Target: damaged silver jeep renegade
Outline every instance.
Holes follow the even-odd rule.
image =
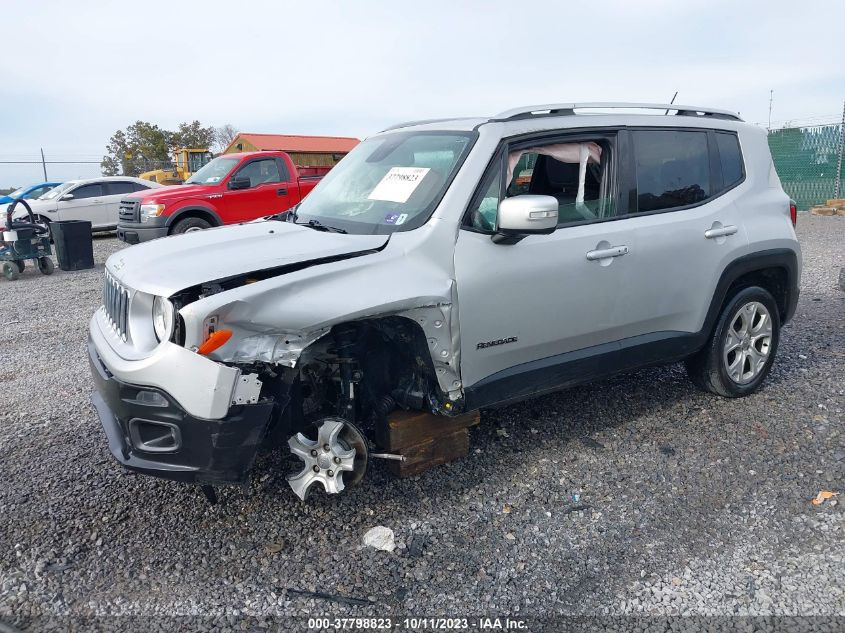
[[[206,485],[246,482],[259,447],[283,448],[305,463],[288,481],[300,499],[317,483],[329,494],[361,480],[388,414],[396,408],[431,412],[432,422],[469,411],[501,405],[635,368],[683,360],[694,383],[726,398],[756,391],[774,362],[781,326],[792,317],[798,300],[801,257],[794,230],[795,214],[774,170],[764,131],[742,122],[736,114],[709,108],[642,104],[557,104],[514,109],[491,118],[413,122],[390,128],[360,143],[293,211],[256,222],[159,239],[117,252],[106,263],[103,304],[90,321],[89,357],[97,388],[93,399],[114,456],[129,470]]]

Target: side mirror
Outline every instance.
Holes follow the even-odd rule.
[[[501,200],[498,209],[498,229],[492,238],[495,243],[508,244],[516,243],[526,235],[535,234],[550,234],[555,231],[558,221],[558,204],[557,199],[551,196],[539,195],[521,195]]]
[[[233,177],[228,183],[228,188],[231,190],[241,190],[250,188],[251,184],[250,178],[245,176],[239,177]]]
[[[65,201],[66,201],[74,199],[74,195],[72,193],[68,193],[61,196],[60,200]]]

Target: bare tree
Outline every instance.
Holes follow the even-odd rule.
[[[238,131],[232,124],[226,124],[216,128],[214,139],[214,147],[217,152],[221,152],[226,149],[229,145],[238,135]]]

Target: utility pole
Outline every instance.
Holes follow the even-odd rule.
[[[773,90],[770,90],[769,114],[768,117],[768,125],[767,130],[771,132],[771,118],[772,112],[773,94]]]
[[[845,146],[845,104],[843,104],[843,113],[839,131],[839,136],[837,168],[836,174],[834,198],[839,198],[841,191],[842,162],[843,158],[843,149]]]
[[[41,158],[43,173],[45,183],[46,182],[48,181],[46,166],[46,163],[44,155],[43,148],[40,148],[41,154]]]

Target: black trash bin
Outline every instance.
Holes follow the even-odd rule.
[[[59,268],[64,271],[74,271],[94,268],[93,249],[91,222],[79,220],[69,220],[65,221],[55,221],[50,224],[51,231],[54,242]]]

